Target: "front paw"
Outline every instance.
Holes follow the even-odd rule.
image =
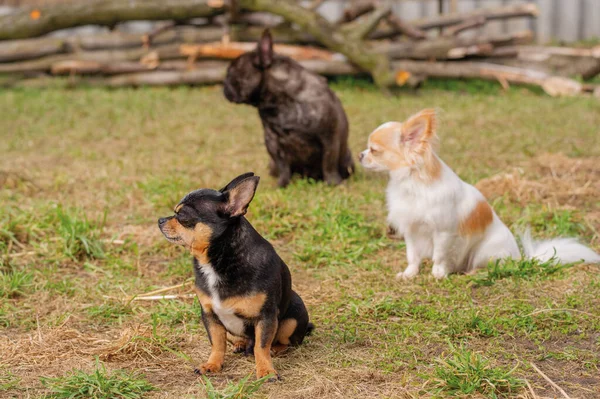
[[[418,268],[408,266],[403,272],[399,272],[396,276],[396,279],[407,280],[413,279],[418,273]]]
[[[208,363],[208,362],[200,366],[200,368],[197,368],[193,371],[197,374],[206,375],[204,374],[215,373],[221,371],[222,365],[220,364],[212,363]]]
[[[288,175],[283,175],[283,174],[279,176],[278,181],[277,183],[280,188],[284,188],[288,186],[290,182],[290,176]]]
[[[257,378],[258,379],[265,378],[263,377],[272,376],[266,381],[270,382],[274,382],[281,379],[279,375],[274,368],[257,368],[256,372]]]
[[[335,173],[336,174],[331,174],[326,176],[325,179],[326,183],[330,185],[339,185],[343,180],[341,176],[339,174]]]
[[[449,273],[448,272],[445,267],[436,265],[434,265],[432,269],[432,275],[437,279],[442,279],[448,276]]]

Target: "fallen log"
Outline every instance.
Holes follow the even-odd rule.
[[[132,62],[126,61],[105,63],[94,61],[84,61],[71,60],[67,61],[61,61],[52,65],[51,72],[54,75],[116,75],[143,72],[156,71],[182,71],[201,68],[207,65],[201,62],[191,67],[185,60],[171,60],[159,62],[156,66],[151,66],[138,62]],[[212,63],[207,66],[214,66]]]
[[[185,44],[180,46],[180,53],[185,56],[190,57],[193,59],[202,58],[233,59],[247,52],[255,50],[257,44],[246,42],[215,42],[197,45]],[[290,57],[296,60],[322,60],[329,61],[333,59],[335,54],[327,50],[304,46],[299,46],[280,44],[274,44],[274,51],[278,54]]]
[[[50,55],[74,53],[81,51],[112,50],[141,49],[144,45],[144,36],[137,34],[130,34],[117,32],[103,34],[78,36],[63,38],[53,38],[49,37],[29,39],[23,39],[12,41],[0,41],[0,63],[23,61],[37,59]],[[187,43],[212,42],[221,39],[223,35],[223,28],[207,26],[198,28],[181,27],[169,32],[165,32],[154,39],[153,44],[158,46],[176,43]]]
[[[29,38],[39,36],[57,30],[86,25],[92,25],[113,26],[119,22],[134,20],[184,20],[201,17],[212,17],[225,12],[223,2],[213,2],[206,0],[91,0],[83,2],[70,2],[66,4],[58,4],[39,7],[24,7],[13,13],[0,17],[0,40]]]
[[[90,51],[96,50],[119,49],[142,47],[147,44],[144,35],[136,34],[129,34],[117,32],[112,32],[108,34],[98,35],[82,36],[68,39],[69,43],[78,49]],[[208,26],[195,27],[183,26],[174,28],[156,35],[152,41],[152,45],[156,46],[170,44],[178,42],[188,43],[209,42],[219,40],[223,34],[223,29],[219,27],[206,25]]]
[[[537,17],[539,14],[539,9],[535,4],[529,3],[504,6],[495,8],[484,8],[475,10],[468,12],[460,12],[444,14],[413,21],[410,21],[412,25],[420,29],[425,30],[439,28],[443,28],[464,23],[480,17],[484,17],[487,21],[520,17]]]
[[[63,53],[68,51],[67,45],[64,40],[53,38],[47,38],[43,39],[37,39],[19,40],[4,42],[0,42],[0,62],[8,62],[19,61],[25,59],[34,59],[49,55]]]
[[[520,44],[533,40],[533,33],[529,31],[508,35],[490,36],[492,37],[480,36],[470,37],[444,36],[418,41],[389,42],[373,44],[374,51],[385,54],[392,59],[422,59],[426,60],[435,59],[439,60],[450,59],[459,59],[468,56],[487,56],[492,54],[496,46],[501,46],[513,44]]]
[[[413,85],[428,77],[439,78],[474,78],[497,81],[505,87],[512,83],[538,86],[551,96],[570,96],[584,94],[600,96],[600,86],[588,84],[584,85],[576,81],[539,72],[479,62],[433,62],[404,60],[392,63],[398,85]],[[69,86],[87,85],[113,87],[162,86],[216,84],[223,81],[228,63],[223,61],[210,61],[198,62],[191,71],[185,61],[171,61],[161,63],[157,70],[106,77],[80,78],[75,76],[67,82]],[[342,61],[307,60],[299,62],[309,70],[328,76],[351,75],[358,75],[366,73],[351,64]],[[14,81],[12,86],[42,87],[66,84],[47,78],[37,78]]]
[[[406,74],[429,77],[442,78],[475,78],[498,81],[504,86],[510,83],[525,84],[539,86],[548,94],[552,96],[572,96],[584,93],[584,85],[572,79],[550,75],[546,73],[520,68],[510,67],[488,63],[463,61],[459,62],[430,62],[405,60],[407,61],[397,61],[393,63],[397,77],[401,77],[400,81],[405,79]]]
[[[486,21],[524,17],[537,17],[539,10],[535,4],[517,4],[507,6],[492,8],[483,8],[464,13],[465,12],[438,15],[408,22],[399,27],[392,22],[389,27],[379,29],[369,35],[369,39],[373,40],[390,39],[400,35],[407,35],[407,29],[414,29],[418,32],[439,28],[444,28],[456,25],[459,25],[457,33],[462,29],[467,29],[477,27],[472,21],[480,21],[482,17]],[[408,37],[414,38],[409,34]]]
[[[63,54],[47,56],[34,60],[10,63],[4,63],[0,64],[0,73],[21,73],[44,72],[50,71],[52,65],[62,61],[95,61],[103,63],[107,63],[121,61],[134,61],[140,59],[149,53],[147,49],[140,48],[135,49],[119,50],[110,50],[83,52],[78,52],[70,54]],[[178,44],[169,44],[171,45],[158,46],[152,50],[161,60],[183,58],[180,53]]]
[[[132,73],[108,77],[79,77],[69,73],[71,77],[68,82],[58,82],[54,79],[45,76],[41,78],[14,80],[6,84],[13,87],[34,87],[38,88],[49,87],[66,87],[89,86],[119,88],[121,87],[158,86],[201,85],[221,83],[224,79],[228,62],[218,61],[199,61],[190,70],[186,61],[169,61],[161,63],[156,70],[143,70],[138,73]],[[365,73],[344,61],[305,60],[299,63],[311,71],[327,76],[358,75]],[[97,71],[90,68],[82,72],[86,74],[105,73],[112,67],[115,71],[117,67],[132,66],[132,62],[128,64],[120,63],[113,65],[97,65]],[[137,63],[138,68],[144,67]]]
[[[188,62],[181,60],[162,61],[154,68],[150,68],[138,62],[119,62],[107,64],[91,61],[62,61],[53,65],[52,71],[54,75],[65,75],[69,76],[80,75],[96,75],[100,76],[121,75],[117,80],[119,85],[126,86],[128,81],[132,87],[147,79],[152,82],[156,82],[165,79],[173,80],[174,85],[173,75],[161,74],[154,78],[145,74],[157,71],[176,71],[183,72],[192,70],[215,69],[220,69],[228,67],[228,62],[220,61],[199,61],[190,66]],[[314,59],[298,61],[302,66],[320,75],[327,76],[360,75],[365,73],[345,61],[336,60],[329,61]],[[218,83],[221,81],[205,81],[206,75],[199,74],[193,75],[188,74],[186,78],[192,84],[199,84]],[[6,80],[6,87],[25,77],[15,75],[14,79]],[[142,73],[146,73],[129,80],[125,79],[124,74]],[[101,85],[105,80],[101,78],[95,78],[90,81],[95,85]],[[90,80],[79,80],[82,85]],[[49,79],[46,75],[43,79]]]
[[[543,47],[545,46],[513,46],[495,49],[491,56],[490,61],[499,64],[520,67],[530,68],[552,74],[556,74],[562,76],[579,76],[586,80],[591,79],[600,73],[600,45],[593,48]]]
[[[349,75],[347,76],[365,75],[365,72],[346,62],[338,60],[327,61],[323,60],[304,60],[299,62],[302,66],[311,71],[318,74],[329,77],[338,76],[342,76]]]
[[[228,63],[221,62],[213,65],[206,65],[201,68],[183,71],[158,71],[121,75],[99,80],[90,80],[89,84],[96,86],[105,86],[114,88],[121,87],[160,86],[199,85],[220,83],[224,80]]]

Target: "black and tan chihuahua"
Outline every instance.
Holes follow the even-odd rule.
[[[158,224],[161,231],[170,242],[188,247],[194,257],[195,289],[202,308],[202,317],[211,345],[211,351],[208,361],[194,371],[203,374],[221,371],[229,333],[233,337],[234,352],[254,353],[258,379],[269,375],[280,378],[272,366],[271,352],[275,353],[300,344],[313,328],[303,301],[292,288],[290,271],[269,242],[258,233],[244,216],[256,190],[260,178],[252,173],[247,173],[235,178],[221,190],[200,189],[187,194],[174,209],[175,215],[159,219]]]

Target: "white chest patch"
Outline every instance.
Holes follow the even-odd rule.
[[[220,279],[210,264],[200,265],[200,269],[206,278],[210,296],[212,303],[213,311],[229,332],[234,335],[239,336],[244,336],[244,320],[236,316],[233,309],[225,307],[222,303],[217,291],[216,287],[220,280]]]
[[[223,324],[228,331],[234,335],[239,336],[244,336],[244,323],[243,319],[239,318],[234,314],[234,310],[229,308],[223,307],[217,295],[212,295],[213,306],[213,310],[219,319]]]

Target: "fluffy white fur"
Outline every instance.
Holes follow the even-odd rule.
[[[435,154],[432,143],[435,139],[435,113],[431,110],[425,110],[403,123],[389,122],[376,129],[369,137],[369,148],[360,154],[360,161],[364,168],[381,171],[389,171],[390,178],[387,190],[388,222],[406,241],[408,267],[396,277],[408,279],[418,275],[421,262],[424,258],[433,259],[432,275],[441,279],[451,273],[468,272],[486,265],[491,260],[505,258],[522,258],[514,236],[487,203],[485,197],[473,186],[464,182]],[[525,257],[547,261],[554,257],[559,262],[568,263],[582,260],[589,263],[600,262],[600,255],[571,238],[562,238],[545,241],[534,241],[527,232],[522,239]]]

